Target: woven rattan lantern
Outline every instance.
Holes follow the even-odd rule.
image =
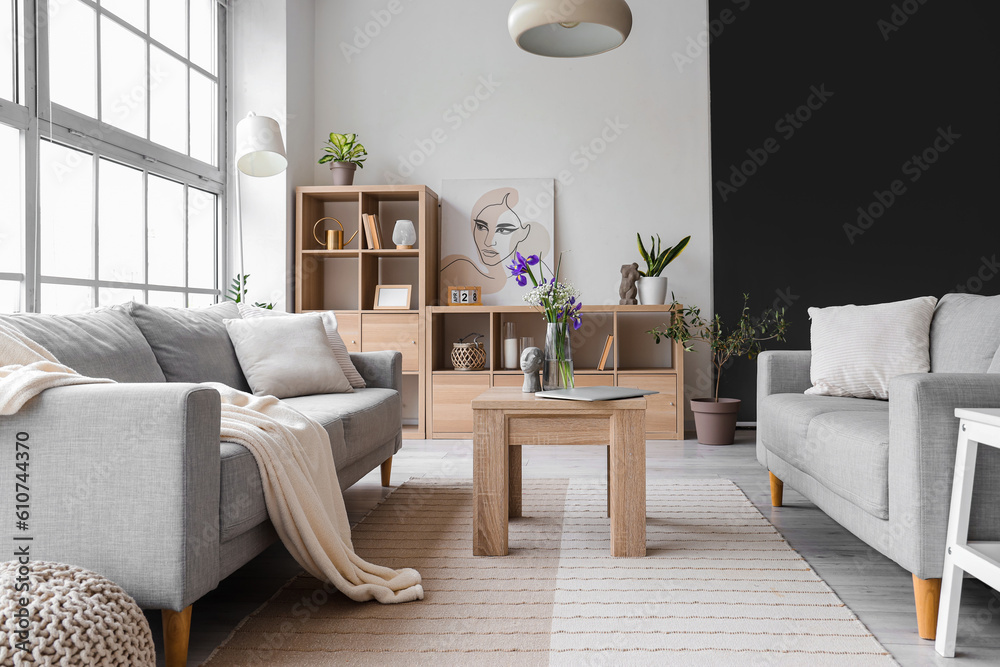
[[[471,333],[454,343],[451,355],[451,359],[455,370],[462,371],[479,371],[485,369],[486,357],[486,353],[483,344],[478,341],[482,334]],[[473,342],[464,342],[468,337],[474,337]]]

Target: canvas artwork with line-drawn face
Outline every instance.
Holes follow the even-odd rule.
[[[505,267],[513,262],[516,251],[525,256],[537,254],[549,265],[553,254],[554,200],[554,179],[528,179],[488,180],[456,179],[442,181],[442,220],[440,238],[440,272],[439,281],[442,303],[447,303],[446,292],[449,286],[481,286],[483,305],[521,305],[525,288],[518,286]]]

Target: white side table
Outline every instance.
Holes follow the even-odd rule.
[[[935,647],[936,651],[944,657],[954,657],[963,574],[967,572],[995,589],[1000,590],[1000,542],[968,542],[969,519],[977,455],[980,444],[1000,449],[1000,409],[957,409],[954,414],[961,419],[959,433],[951,504],[946,539],[946,550]]]

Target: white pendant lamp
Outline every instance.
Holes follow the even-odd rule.
[[[628,38],[632,25],[632,15],[626,0],[517,0],[511,9],[508,18],[508,29],[513,40],[522,49],[534,54],[552,57],[577,57],[595,55],[617,48]]]

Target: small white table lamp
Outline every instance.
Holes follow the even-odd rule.
[[[288,163],[279,125],[273,118],[257,116],[253,111],[237,124],[235,162],[238,170],[236,176],[236,201],[240,256],[240,280],[245,281],[243,229],[240,188],[241,174],[257,177],[269,177],[279,174],[285,170]],[[243,285],[241,284],[241,302]]]
[[[396,246],[396,249],[411,249],[416,242],[417,238],[416,232],[412,220],[401,219],[396,222],[393,233],[392,239]]]

